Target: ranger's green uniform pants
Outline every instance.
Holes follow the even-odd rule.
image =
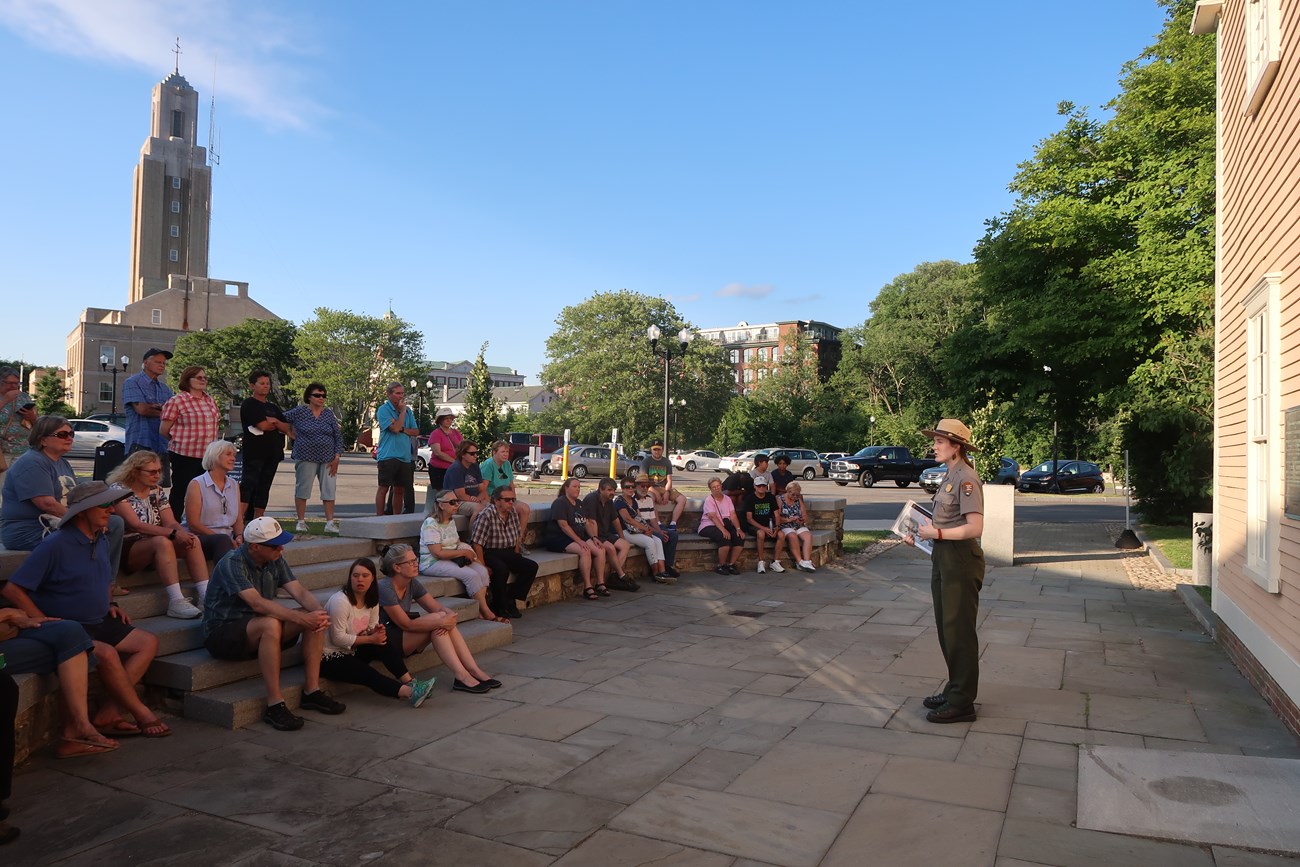
[[[985,566],[982,548],[977,539],[959,540],[934,540],[932,561],[932,597],[940,647],[948,668],[948,683],[943,691],[950,705],[959,708],[972,707],[978,692],[979,670],[979,644],[976,628],[979,595],[984,577]]]

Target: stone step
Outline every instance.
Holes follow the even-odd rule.
[[[185,624],[188,628],[172,630],[169,636],[177,643],[192,645],[186,649],[155,658],[142,680],[146,685],[188,692],[207,689],[259,675],[258,660],[232,661],[214,659],[203,646],[201,628],[198,621],[173,621]],[[474,600],[465,598],[445,598],[438,601],[457,613],[458,622],[467,627],[470,622],[478,619],[478,606]],[[282,655],[282,669],[301,663],[299,648],[295,646]],[[292,600],[276,600],[295,606]]]
[[[227,728],[239,728],[259,721],[265,706],[265,691],[260,677],[256,676],[256,661],[252,661],[254,676],[235,682],[184,695],[183,714],[186,718],[199,720]],[[474,620],[462,624],[461,631],[472,653],[480,654],[492,649],[508,645],[512,641],[513,629],[509,623]],[[304,673],[300,664],[282,670],[281,689],[288,706],[296,710],[301,699]],[[442,666],[437,654],[430,649],[406,659],[408,668],[414,673],[422,673]],[[365,687],[329,682],[328,689],[333,695],[343,695]],[[451,689],[450,678],[433,671],[439,680],[438,691]],[[306,712],[309,718],[313,712]]]

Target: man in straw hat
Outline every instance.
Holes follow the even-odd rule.
[[[111,601],[110,591],[113,575],[106,532],[114,504],[130,495],[129,489],[111,488],[101,480],[79,483],[67,494],[67,509],[57,530],[46,537],[21,564],[2,591],[5,599],[33,618],[50,617],[79,622],[91,639],[100,677],[108,694],[92,718],[93,725],[107,737],[131,736],[164,737],[172,732],[137,696],[135,688],[158,651],[158,639],[152,633],[133,627],[127,614]],[[132,724],[123,717],[124,710],[136,720]]]
[[[976,629],[979,594],[984,578],[984,557],[980,541],[984,525],[982,485],[968,455],[976,451],[969,428],[958,419],[946,418],[920,433],[932,438],[937,459],[948,466],[948,476],[935,493],[932,505],[933,521],[920,527],[916,535],[933,541],[932,568],[932,598],[941,651],[947,664],[948,682],[942,692],[924,699],[928,721],[942,724],[975,721],[979,673],[979,642]],[[910,537],[904,540],[913,545],[914,540]]]

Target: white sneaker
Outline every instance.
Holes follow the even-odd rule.
[[[338,535],[340,532],[338,525],[335,521],[331,520],[325,523],[324,528],[324,532],[327,534],[331,534]]]
[[[304,520],[298,520],[295,528],[295,532],[300,533],[309,533],[310,529],[308,523]]]
[[[785,569],[779,560],[773,560],[771,565],[772,571],[778,573],[782,573],[786,571]]]
[[[756,573],[762,574],[766,572],[766,565],[764,561],[758,560],[756,567]]]
[[[815,572],[816,568],[810,560],[799,561],[799,568],[808,572]]]
[[[178,619],[194,619],[202,616],[202,611],[196,607],[186,598],[183,597],[179,599],[174,599],[169,602],[167,612],[167,616]]]

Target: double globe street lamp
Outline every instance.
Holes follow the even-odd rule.
[[[129,357],[123,354],[120,358],[120,367],[115,366],[109,367],[113,360],[106,356],[101,356],[100,364],[102,372],[112,372],[112,388],[110,410],[110,419],[116,425],[116,420],[114,417],[116,413],[117,379],[118,374],[126,372],[129,361]]]
[[[665,344],[661,350],[658,345],[662,332],[658,326],[651,324],[647,330],[647,336],[650,342],[652,353],[664,359],[663,438],[665,449],[667,449],[669,430],[669,408],[671,404],[669,390],[671,358],[673,354],[671,344]],[[690,329],[682,327],[677,335],[680,346],[679,355],[684,356],[694,335]]]

